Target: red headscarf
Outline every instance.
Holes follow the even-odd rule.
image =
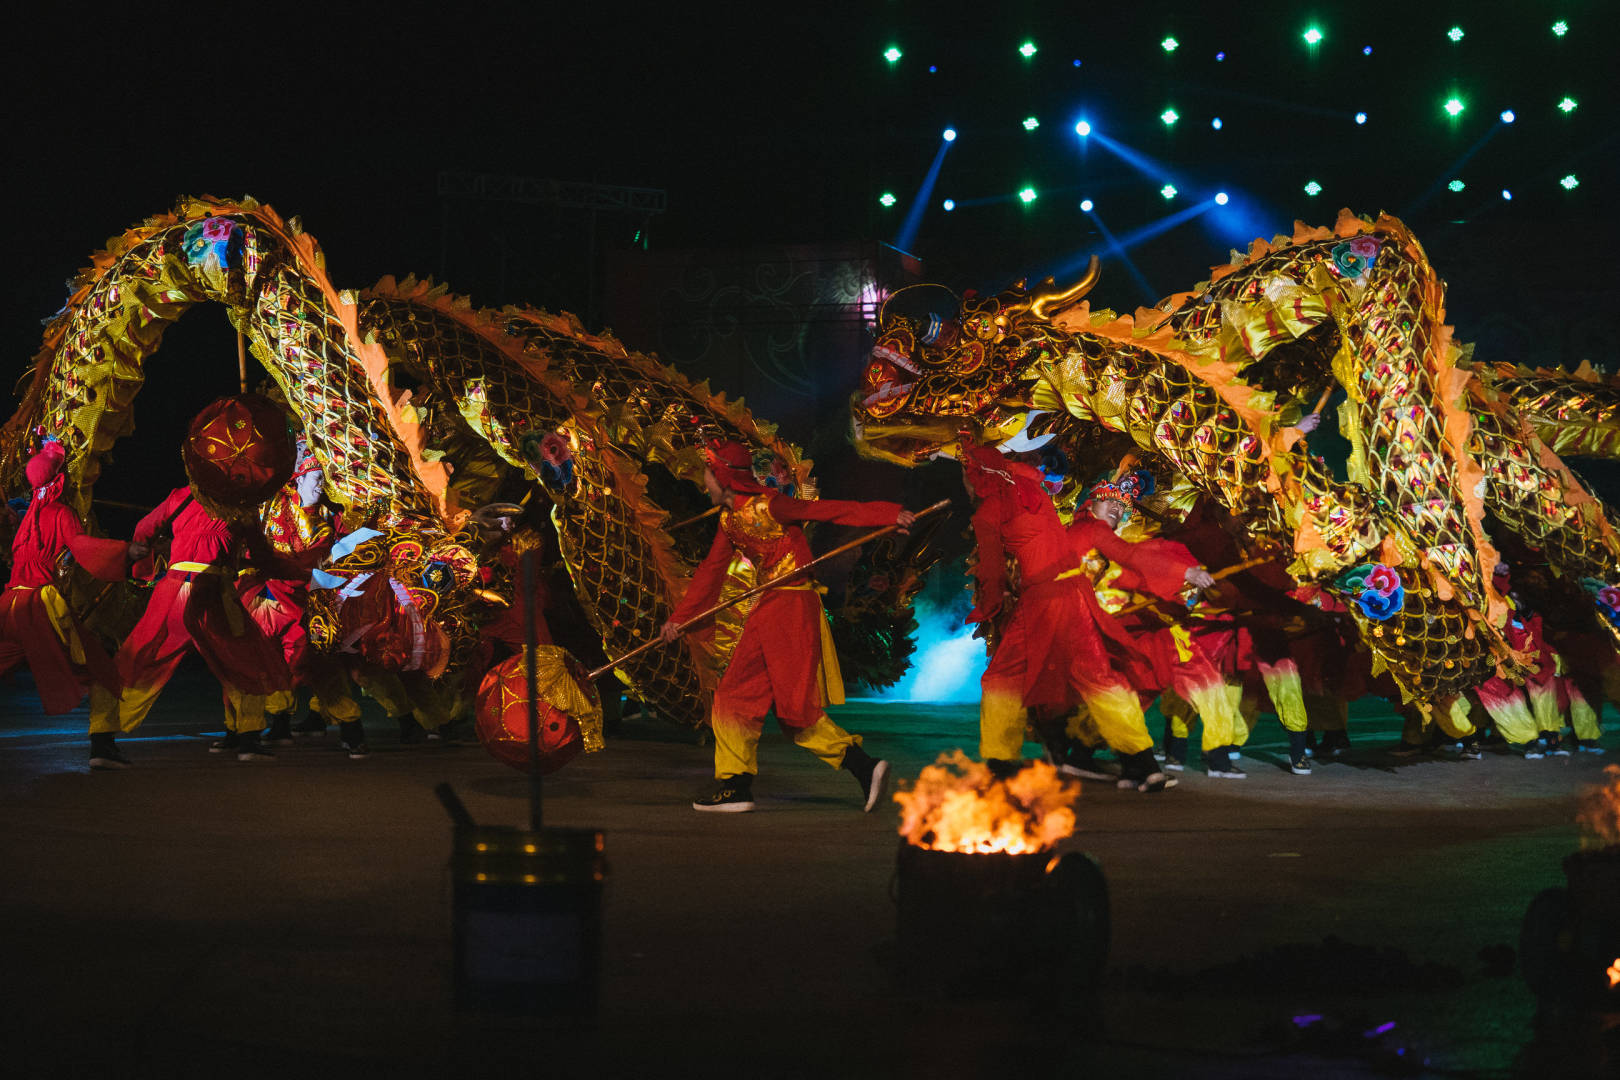
[[[980,446],[964,439],[958,456],[973,495],[982,500],[1005,497],[1015,497],[1020,507],[1027,511],[1037,510],[1042,503],[1051,504],[1042,486],[1040,474],[1030,466],[1011,460],[992,446]]]
[[[742,494],[760,494],[768,491],[767,487],[755,478],[752,468],[752,451],[744,444],[735,440],[712,439],[704,450],[707,465],[723,488]]]
[[[60,442],[50,439],[45,442],[38,453],[32,456],[25,467],[26,475],[31,488],[36,490],[46,486],[61,473],[65,460],[65,451]]]

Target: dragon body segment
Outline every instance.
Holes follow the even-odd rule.
[[[1443,284],[1405,225],[1387,216],[1371,222],[1345,212],[1332,230],[1297,227],[1294,235],[1261,242],[1199,286],[1131,317],[1093,311],[1080,299],[1090,282],[1068,290],[1016,288],[993,297],[968,297],[945,316],[956,332],[940,336],[914,315],[884,313],[871,363],[851,404],[858,447],[871,456],[913,465],[947,448],[964,426],[997,441],[1017,429],[1030,409],[1052,410],[1061,418],[1050,425],[1068,445],[1134,453],[1156,467],[1183,509],[1202,494],[1242,520],[1254,539],[1284,552],[1295,580],[1327,587],[1353,615],[1376,659],[1409,698],[1425,706],[1471,689],[1496,670],[1523,670],[1500,634],[1507,608],[1488,582],[1497,557],[1483,526],[1488,514],[1544,552],[1557,571],[1578,580],[1608,584],[1620,573],[1620,543],[1597,501],[1535,432],[1560,430],[1555,405],[1571,396],[1567,381],[1545,373],[1529,414],[1518,411],[1523,375],[1491,381],[1472,370],[1443,320]],[[1352,443],[1345,482],[1304,451],[1295,424],[1324,390],[1344,389],[1339,424]],[[1583,429],[1583,445],[1612,448],[1613,418],[1597,417]],[[1614,392],[1585,380],[1588,398]]]
[[[811,464],[742,406],[604,335],[588,335],[577,319],[525,307],[486,312],[428,282],[386,280],[360,294],[333,287],[316,241],[265,205],[193,198],[111,240],[76,281],[64,309],[49,322],[24,401],[0,433],[0,471],[15,485],[37,436],[49,433],[65,444],[70,503],[87,518],[101,454],[133,429],[130,406],[165,327],[199,302],[220,302],[271,376],[323,471],[328,494],[354,523],[371,522],[379,532],[328,565],[338,579],[386,571],[415,609],[446,633],[452,665],[473,655],[478,536],[469,523],[471,508],[513,483],[549,497],[560,548],[581,606],[609,656],[656,637],[701,550],[697,540],[668,534],[671,512],[687,516],[701,500],[702,447],[712,437],[736,438],[754,447],[758,466],[782,489],[814,498]],[[664,716],[696,725],[727,653],[725,635],[647,652],[620,671],[634,693]],[[340,588],[317,586],[310,591],[310,638],[320,647],[337,648],[345,639]]]

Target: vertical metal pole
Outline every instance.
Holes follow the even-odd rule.
[[[239,368],[239,383],[240,393],[246,394],[248,390],[247,354],[244,333],[238,328],[237,337],[237,352]]]
[[[539,767],[539,707],[536,666],[537,656],[537,632],[534,600],[536,570],[535,565],[536,551],[532,549],[522,555],[522,592],[519,600],[523,604],[525,639],[525,669],[529,758],[530,830],[538,833],[542,828],[542,779]]]

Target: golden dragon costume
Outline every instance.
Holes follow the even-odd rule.
[[[1333,229],[1297,226],[1292,236],[1259,241],[1194,289],[1130,316],[1092,310],[1082,298],[1097,280],[1097,263],[1070,289],[1017,287],[995,296],[965,295],[943,318],[955,333],[938,335],[942,317],[922,317],[896,293],[884,307],[877,344],[851,404],[856,442],[865,454],[911,466],[950,450],[963,428],[997,441],[1015,432],[1030,409],[1051,410],[1063,440],[1112,455],[1134,454],[1158,474],[1183,513],[1201,493],[1244,521],[1253,538],[1287,553],[1295,580],[1325,586],[1345,601],[1381,670],[1387,668],[1406,698],[1426,709],[1476,686],[1498,668],[1513,675],[1523,662],[1501,637],[1507,608],[1489,582],[1497,557],[1483,526],[1487,514],[1543,552],[1555,570],[1586,585],[1612,629],[1620,617],[1612,584],[1620,579],[1620,541],[1600,505],[1554,451],[1613,455],[1617,389],[1591,375],[1475,367],[1444,321],[1444,286],[1413,234],[1395,218],[1362,219],[1344,210]],[[1347,483],[1303,451],[1294,423],[1321,391],[1335,384],[1347,393],[1338,419],[1351,444]]]
[[[712,437],[748,443],[782,486],[814,498],[811,463],[743,407],[605,335],[590,335],[575,318],[526,307],[487,312],[427,282],[386,278],[368,291],[340,290],[331,283],[319,245],[299,224],[256,202],[196,198],[114,237],[72,283],[68,303],[48,323],[22,403],[0,432],[0,472],[14,487],[36,436],[49,431],[67,450],[67,502],[88,519],[101,456],[133,428],[131,405],[165,327],[198,303],[220,303],[279,389],[346,520],[376,530],[323,568],[328,585],[310,589],[310,640],[328,650],[351,644],[344,614],[344,583],[385,571],[400,606],[444,633],[452,665],[469,657],[475,643],[476,539],[469,512],[515,476],[550,500],[560,551],[586,617],[610,657],[656,637],[704,544],[685,554],[666,530],[671,511],[685,515],[701,496],[702,446]],[[667,718],[697,725],[725,654],[724,634],[718,645],[693,638],[642,655],[619,670],[633,693]],[[900,573],[871,571],[902,609],[910,604]]]

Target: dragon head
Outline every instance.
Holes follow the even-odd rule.
[[[1100,273],[1095,255],[1084,275],[1068,289],[1058,289],[1050,278],[1030,291],[1021,280],[1011,289],[990,296],[969,292],[959,297],[941,285],[912,285],[895,292],[880,309],[875,343],[850,404],[855,445],[862,455],[913,467],[939,453],[948,453],[964,429],[972,430],[984,441],[1013,433],[1030,407],[1031,365],[1056,358],[1051,349],[1052,337],[1064,335],[1049,325],[1051,315],[1079,301],[1096,283]]]

